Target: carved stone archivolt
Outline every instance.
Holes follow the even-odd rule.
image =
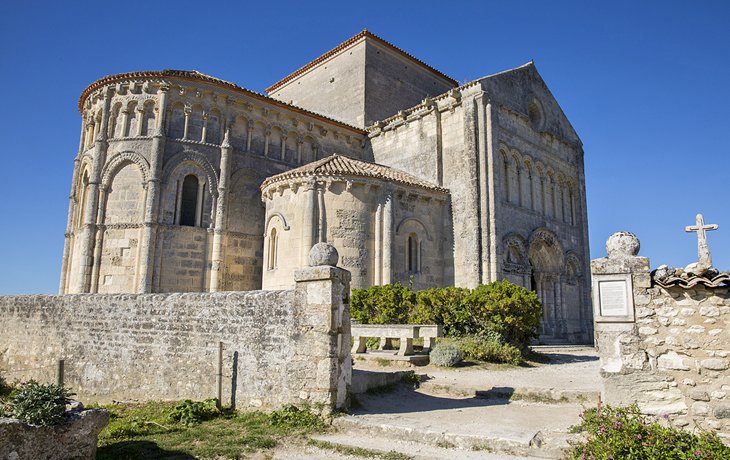
[[[510,233],[504,237],[502,245],[503,259],[503,270],[507,272],[524,274],[531,272],[529,261],[527,257],[527,241],[520,235],[516,233]]]
[[[547,228],[539,228],[533,232],[530,238],[528,255],[530,263],[536,271],[547,273],[561,273],[564,269],[564,250],[556,234]]]
[[[215,170],[205,156],[196,152],[186,150],[174,156],[166,162],[162,173],[163,181],[166,182],[173,176],[177,169],[187,162],[192,163],[204,172],[210,194],[214,197],[218,197],[218,178]]]
[[[125,151],[113,156],[106,164],[102,173],[102,188],[107,190],[115,173],[127,163],[132,163],[136,165],[142,175],[143,187],[145,186],[149,178],[149,165],[145,159],[142,156],[135,152],[129,151]]]

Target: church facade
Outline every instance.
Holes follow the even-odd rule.
[[[137,293],[280,289],[292,287],[294,270],[306,264],[307,251],[317,242],[328,241],[338,248],[342,267],[352,271],[354,288],[397,281],[418,288],[452,285],[470,287],[502,278],[536,291],[544,306],[542,338],[575,343],[592,341],[588,240],[582,143],[532,63],[460,85],[456,81],[368,31],[363,31],[268,88],[265,95],[195,71],[155,71],[110,75],[91,84],[82,94],[78,105],[83,119],[79,148],[75,161],[59,292]]]

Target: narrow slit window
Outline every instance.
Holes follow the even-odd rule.
[[[408,273],[416,273],[420,272],[420,246],[417,235],[415,233],[411,233],[408,237],[407,243],[406,254],[407,258],[406,263]]]
[[[268,259],[268,269],[271,270],[275,269],[277,266],[277,231],[275,227],[271,231],[269,238]]]

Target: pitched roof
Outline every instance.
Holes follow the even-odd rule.
[[[334,55],[348,48],[363,38],[369,38],[383,45],[408,59],[434,74],[448,81],[455,86],[458,86],[458,82],[452,78],[427,64],[389,42],[374,34],[365,29],[329,51],[283,78],[266,89],[266,93],[270,93],[286,83],[290,81]]]
[[[334,154],[328,157],[312,162],[300,167],[267,178],[261,185],[262,190],[272,184],[278,182],[294,178],[316,175],[329,176],[356,176],[381,179],[444,193],[449,193],[446,189],[396,169],[381,165],[351,158],[337,154]]]
[[[93,92],[99,88],[109,84],[131,79],[157,79],[171,77],[187,80],[196,81],[202,81],[208,83],[227,89],[246,94],[248,96],[316,118],[323,120],[360,133],[365,135],[365,131],[359,128],[343,122],[308,110],[273,98],[268,96],[245,88],[224,80],[193,70],[177,70],[167,69],[158,71],[142,71],[125,73],[105,76],[97,80],[86,87],[80,96],[78,104],[79,111],[83,112],[83,104],[88,96]]]

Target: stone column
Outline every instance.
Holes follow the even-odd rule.
[[[199,226],[202,227],[202,218],[203,214],[204,198],[206,183],[204,180],[200,180],[198,184],[198,188],[196,209],[195,222],[195,226]]]
[[[96,220],[99,203],[99,192],[102,172],[105,164],[107,147],[106,135],[108,130],[109,109],[111,101],[111,88],[107,87],[102,111],[101,128],[95,142],[88,189],[88,202],[87,207],[84,211],[83,230],[80,248],[81,255],[80,259],[80,275],[76,284],[71,292],[80,293],[89,291],[93,261],[93,252],[96,229]]]
[[[100,194],[98,211],[96,220],[97,224],[94,249],[94,263],[92,269],[89,292],[94,293],[98,292],[100,266],[101,262],[102,248],[105,229],[106,228],[104,224],[105,218],[106,199],[107,189],[102,188],[99,193]]]
[[[129,135],[128,125],[129,117],[129,111],[126,107],[121,110],[122,114],[121,129],[121,137],[128,137]]]
[[[382,283],[382,266],[383,262],[382,255],[382,205],[378,203],[375,211],[374,236],[374,270],[373,285],[379,285]]]
[[[202,115],[202,124],[201,137],[200,142],[204,142],[203,143],[207,142],[207,128],[208,114],[209,113],[205,112]]]
[[[225,131],[223,142],[221,146],[220,175],[218,186],[218,197],[216,205],[215,224],[214,229],[212,255],[212,264],[210,280],[210,292],[216,292],[222,289],[223,244],[225,235],[226,225],[228,199],[227,195],[228,183],[230,176],[230,167],[232,152],[232,148],[230,144],[230,128]]]
[[[301,253],[301,262],[300,266],[306,266],[308,254],[315,243],[315,211],[316,189],[316,184],[314,180],[310,178],[304,185],[304,211],[303,215]]]
[[[383,210],[382,224],[383,242],[382,257],[383,261],[382,278],[382,284],[388,284],[392,283],[392,264],[394,247],[393,242],[393,194],[392,190],[387,190]]]
[[[271,131],[270,129],[267,129],[265,133],[264,152],[264,157],[268,157],[270,139]]]
[[[280,145],[280,159],[285,162],[286,148],[286,143],[287,137],[286,135],[282,135]]]
[[[59,294],[64,294],[66,291],[66,284],[70,259],[70,255],[73,227],[73,218],[76,208],[76,197],[79,192],[77,188],[80,162],[79,157],[83,149],[83,129],[77,157],[74,161],[74,166],[73,170],[71,192],[69,198],[69,207],[67,217],[67,222],[66,231],[64,235],[64,246],[60,281],[59,286]]]
[[[251,151],[251,146],[252,138],[254,130],[254,123],[250,121],[248,123],[247,130],[246,147],[246,151],[247,153]]]
[[[323,183],[318,185],[317,192],[317,213],[318,219],[317,242],[319,243],[326,242],[327,237],[326,232],[326,212],[324,199],[324,195],[326,187],[326,184]]]
[[[183,111],[184,113],[184,126],[183,139],[187,140],[188,138],[189,124],[190,115],[193,109],[189,106],[185,106]]]
[[[180,225],[181,215],[182,190],[183,186],[183,179],[177,180],[176,189],[176,196],[175,221],[175,225]]]
[[[144,121],[145,110],[144,105],[142,105],[136,109],[137,113],[137,120],[136,131],[135,136],[138,137],[142,136],[143,125]]]
[[[295,271],[297,298],[302,300],[296,307],[302,310],[300,325],[307,335],[306,342],[316,344],[307,352],[311,358],[311,371],[302,392],[310,403],[319,403],[331,409],[343,408],[347,405],[352,373],[350,345],[351,339],[349,297],[351,273],[346,270],[336,267],[338,256],[336,249],[330,243],[317,243],[309,253],[309,266]]]
[[[166,134],[164,130],[165,123],[167,94],[169,87],[163,85],[160,89],[159,104],[159,120],[153,137],[149,176],[147,183],[147,190],[145,208],[145,218],[140,251],[140,266],[137,287],[139,293],[149,293],[153,291],[153,283],[154,263],[159,215],[161,173],[166,141]]]
[[[480,261],[480,283],[484,284],[489,282],[490,274],[490,259],[491,255],[490,250],[489,213],[489,199],[491,192],[488,187],[489,179],[488,158],[491,154],[491,146],[487,144],[492,140],[487,137],[487,123],[492,121],[487,119],[486,108],[484,101],[484,93],[480,93],[475,98],[475,107],[477,118],[478,133],[477,144],[479,171],[479,220],[480,224],[479,233],[480,240],[479,245],[480,252],[479,257]]]

